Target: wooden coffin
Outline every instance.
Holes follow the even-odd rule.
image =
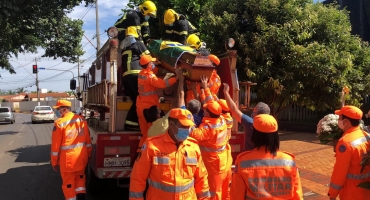
[[[178,67],[184,69],[184,75],[187,80],[192,81],[200,82],[200,76],[203,75],[210,77],[212,72],[215,68],[208,56],[203,56],[199,54],[192,48],[181,44],[176,42],[172,42],[159,40],[153,40],[149,42],[148,48],[154,58],[155,57],[162,63],[158,66],[170,72],[174,73],[177,66]]]

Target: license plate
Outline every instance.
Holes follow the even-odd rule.
[[[123,166],[130,166],[131,162],[130,163],[131,159],[130,157],[125,157],[121,158],[104,158],[104,167],[108,167]]]

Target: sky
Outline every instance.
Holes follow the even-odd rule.
[[[35,58],[40,58],[37,62],[38,68],[55,69],[55,70],[39,70],[38,76],[40,89],[46,89],[49,91],[59,92],[70,91],[69,86],[69,81],[78,75],[77,63],[73,64],[64,62],[60,59],[46,58],[41,58],[44,52],[44,49],[38,49],[38,54],[30,54],[32,53],[18,55],[18,59],[13,57],[10,62],[15,69],[16,74],[11,74],[6,70],[0,68],[0,90],[15,90],[18,88],[23,88],[28,91],[36,91],[35,80],[35,74],[32,74],[32,67],[35,63]],[[97,47],[96,32],[96,18],[95,5],[92,7],[86,7],[82,4],[74,8],[73,12],[68,14],[68,16],[74,19],[82,19],[84,22],[83,28],[85,36],[83,36],[81,43],[85,54],[79,58],[82,60],[88,60],[80,65],[80,73],[81,75],[88,70],[95,58],[96,51],[94,47]],[[108,39],[107,33],[105,31],[114,24],[122,12],[121,9],[127,5],[128,0],[119,1],[107,0],[98,0],[98,14],[101,46],[101,48]],[[68,70],[72,68],[72,73],[68,72],[58,71],[57,70]],[[90,44],[86,37],[90,40],[92,44]]]
[[[41,58],[44,51],[43,49],[39,49],[37,54],[21,54],[16,58],[12,58],[10,62],[13,66],[15,68],[16,74],[11,74],[6,70],[0,69],[0,90],[15,90],[18,88],[23,88],[29,92],[32,91],[36,91],[35,80],[35,74],[32,74],[32,67],[35,63],[35,58],[39,58],[37,64],[39,68],[45,68],[50,70],[39,70],[38,76],[40,89],[45,89],[48,91],[60,92],[69,91],[69,82],[73,77],[77,77],[78,75],[77,63],[73,64],[64,62],[60,59],[45,58]],[[80,65],[80,73],[81,75],[88,70],[95,58],[96,51],[95,49],[97,42],[96,37],[96,18],[95,5],[91,7],[86,7],[82,4],[74,8],[73,12],[69,13],[68,16],[74,19],[82,19],[84,22],[83,28],[85,36],[82,39],[81,44],[85,53],[85,54],[79,58],[86,61]],[[105,30],[114,25],[119,16],[123,12],[120,10],[127,5],[128,0],[119,1],[107,0],[98,0],[98,13],[101,47],[102,47],[108,38]],[[68,72],[58,71],[56,70],[68,70],[71,69],[72,73]],[[313,0],[316,2],[321,0]],[[87,39],[88,38],[92,44]]]

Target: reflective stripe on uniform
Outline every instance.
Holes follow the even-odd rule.
[[[79,187],[75,189],[76,192],[85,191],[87,189],[84,187]]]
[[[233,123],[233,120],[229,120],[225,119],[227,125],[228,124],[229,125]]]
[[[136,74],[140,73],[141,70],[130,70],[132,71],[127,71],[123,73],[123,76],[125,76],[129,74]]]
[[[241,168],[245,168],[260,167],[295,167],[296,165],[295,161],[294,160],[284,159],[265,159],[261,160],[248,160],[240,162],[240,164]]]
[[[165,32],[169,34],[172,34],[173,32],[173,30],[166,30]]]
[[[81,143],[78,143],[73,145],[63,146],[62,145],[61,150],[68,150],[76,148],[79,148],[85,146],[85,142]]]
[[[149,22],[144,22],[140,25],[143,26],[149,26]]]
[[[185,163],[188,164],[198,164],[198,162],[197,158],[188,158],[188,156],[185,160]]]
[[[188,31],[180,31],[182,32],[173,31],[173,33],[180,35],[188,35]]]
[[[146,80],[147,78],[147,76],[142,75],[138,75],[139,80],[140,79],[142,79]]]
[[[86,147],[89,148],[93,145],[90,144],[86,144]]]
[[[355,140],[350,143],[351,145],[351,146],[355,147],[362,144],[368,142],[366,141],[370,141],[370,137],[369,135],[365,135],[364,137],[359,138]]]
[[[149,37],[149,34],[145,34],[144,33],[143,38],[148,37]]]
[[[56,156],[58,156],[59,152],[51,152],[51,155]]]
[[[129,198],[143,198],[144,196],[143,197],[143,192],[136,192],[130,191],[129,194]]]
[[[187,185],[179,186],[166,185],[162,183],[153,181],[150,179],[148,179],[148,183],[150,187],[151,186],[155,188],[166,192],[175,193],[185,192],[186,191],[193,187],[194,187],[194,179],[188,184]]]
[[[148,96],[156,94],[156,91],[151,91],[147,92],[141,93],[139,92],[140,97],[141,96]]]
[[[154,157],[153,160],[154,164],[170,164],[170,158],[166,157]]]
[[[66,200],[77,200],[76,197],[76,196],[72,198],[66,198]]]
[[[85,121],[83,120],[85,119],[79,118],[71,120],[69,120],[64,122],[60,124],[60,127],[63,128],[63,127],[73,123]]]
[[[214,129],[219,128],[223,125],[224,121],[223,119],[222,121],[216,124],[214,124],[210,125],[210,128]]]
[[[134,122],[127,120],[126,119],[125,124],[133,126],[138,126],[140,125],[136,122]]]
[[[223,151],[226,147],[226,145],[220,148],[216,149],[214,149],[209,147],[199,146],[201,151],[212,152],[219,152]]]
[[[202,198],[206,198],[211,196],[210,192],[208,191],[204,191],[206,192],[197,193],[196,195],[198,199]]]
[[[166,87],[170,87],[169,79],[166,79],[165,81]]]
[[[343,187],[338,185],[337,185],[333,183],[330,183],[330,187],[336,190],[339,190]]]
[[[370,177],[370,171],[369,173],[363,174],[347,174],[347,175],[346,177],[350,179],[355,179],[357,180],[366,179]]]

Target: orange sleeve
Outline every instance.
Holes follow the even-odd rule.
[[[205,88],[207,89],[204,89],[205,93],[202,93],[201,96],[201,100],[203,104],[205,104],[214,99],[213,98],[213,97],[209,88]]]
[[[246,183],[245,183],[243,178],[239,173],[238,168],[240,165],[238,158],[236,161],[235,168],[236,168],[234,173],[232,175],[232,179],[230,191],[230,199],[234,200],[242,200],[246,199]]]
[[[348,171],[350,165],[352,154],[352,147],[346,143],[342,141],[337,142],[336,151],[336,160],[330,182],[328,194],[330,198],[335,198],[337,197],[345,182]]]
[[[199,147],[197,147],[199,153],[198,158],[198,165],[194,175],[195,181],[195,189],[197,197],[197,199],[202,200],[209,199],[210,196],[208,180],[208,173],[203,162],[202,157],[200,153]]]
[[[298,167],[296,173],[295,177],[294,188],[293,195],[294,193],[294,195],[292,199],[293,200],[303,200],[303,194],[302,187],[300,179]]]
[[[88,126],[87,122],[84,118],[83,120],[83,125],[84,131],[86,134],[86,146],[88,151],[88,155],[89,157],[91,156],[92,148],[91,139]]]
[[[201,125],[197,128],[193,129],[193,130],[190,134],[189,136],[197,140],[197,141],[201,141],[210,139],[209,135],[208,133],[210,129],[209,129],[208,125],[204,124],[199,124]]]
[[[60,127],[57,120],[57,122],[54,123],[54,125],[52,133],[51,153],[51,165],[54,166],[58,165],[58,161],[60,149],[61,144],[62,140],[62,132]]]
[[[152,164],[152,155],[153,155],[147,141],[143,144],[143,145],[140,153],[134,164],[130,179],[129,195],[129,199],[132,200],[143,200],[144,198],[144,191],[146,187],[146,182],[150,172]]]
[[[176,78],[173,77],[165,80],[161,79],[155,76],[157,75],[153,74],[150,74],[152,75],[149,75],[147,80],[148,84],[149,84],[157,88],[166,88],[172,86],[175,82],[176,84]]]

